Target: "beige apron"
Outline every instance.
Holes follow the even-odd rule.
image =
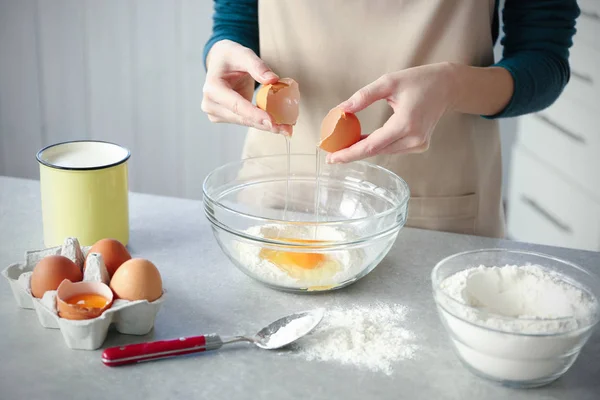
[[[281,77],[293,77],[299,84],[301,95],[300,117],[291,142],[291,152],[314,154],[322,119],[330,109],[349,97],[357,90],[386,73],[420,65],[444,61],[458,62],[476,66],[487,66],[493,63],[492,22],[495,0],[259,0],[260,57]],[[406,180],[411,191],[407,226],[495,237],[504,236],[504,221],[501,203],[501,149],[497,122],[472,115],[447,113],[437,125],[428,151],[422,154],[377,156],[368,160],[391,170]],[[250,128],[243,150],[243,158],[285,153],[285,140],[280,136]],[[390,117],[392,110],[383,100],[358,113],[364,133],[378,129]]]

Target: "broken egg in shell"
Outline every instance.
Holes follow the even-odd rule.
[[[62,318],[72,320],[83,320],[96,318],[112,305],[114,296],[112,291],[109,286],[101,282],[86,281],[80,282],[73,282],[65,280],[58,286],[56,299],[58,315]]]
[[[295,125],[299,115],[299,109],[300,95],[298,83],[290,78],[283,78],[273,84],[268,84],[261,86],[256,95],[256,103],[257,107],[267,112],[273,119],[276,124],[291,125]]]
[[[336,107],[329,111],[323,120],[321,126],[321,139],[317,146],[330,153],[332,153],[349,147],[358,142],[361,138],[361,126],[359,121],[355,114],[346,112],[341,109]]]

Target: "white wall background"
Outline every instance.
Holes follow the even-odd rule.
[[[211,31],[212,0],[0,0],[0,175],[38,178],[38,167],[34,157],[38,149],[48,144],[71,139],[93,138],[114,141],[131,149],[130,180],[132,190],[167,195],[200,198],[202,180],[208,171],[239,156],[245,128],[210,123],[200,109],[204,71],[202,60],[202,48]]]
[[[196,198],[201,198],[201,182],[210,170],[226,162],[239,158],[245,129],[237,126],[210,123],[200,109],[204,71],[202,60],[203,47],[210,33],[213,2],[208,0],[0,0],[0,175],[38,178],[38,168],[34,155],[43,146],[64,140],[89,138],[113,141],[131,149],[130,186],[133,191]],[[502,121],[506,172],[516,126],[513,121]]]

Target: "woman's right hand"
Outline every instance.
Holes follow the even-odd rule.
[[[207,57],[207,75],[203,90],[202,110],[207,114],[210,121],[217,123],[231,123],[256,128],[260,130],[291,135],[293,128],[289,125],[281,125],[275,124],[271,116],[266,112],[253,105],[252,100],[256,81],[262,84],[271,84],[277,82],[279,78],[252,50],[232,41],[223,40],[214,44]]]

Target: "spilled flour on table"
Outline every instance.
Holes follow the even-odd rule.
[[[338,307],[326,310],[324,318],[313,332],[292,345],[295,353],[309,361],[314,360],[328,362],[335,362],[392,375],[394,363],[405,360],[414,359],[419,348],[416,342],[416,335],[406,328],[406,319],[408,308],[402,305],[391,305],[378,303],[373,306],[345,308]]]

